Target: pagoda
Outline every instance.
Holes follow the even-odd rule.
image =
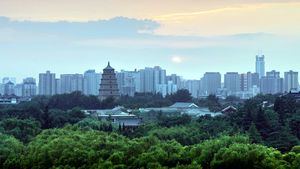
[[[100,86],[99,93],[99,99],[102,100],[103,100],[110,97],[117,98],[121,97],[120,96],[117,80],[116,75],[114,70],[115,69],[110,66],[110,62],[109,61],[107,67],[103,69],[103,72]]]

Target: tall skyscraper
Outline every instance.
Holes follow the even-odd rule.
[[[74,74],[71,79],[71,92],[80,91],[78,92],[83,92],[83,85],[84,79],[82,74]]]
[[[238,72],[229,72],[224,75],[224,88],[226,88],[227,89],[229,93],[227,94],[231,95],[235,95],[236,93],[236,92],[240,91],[241,87],[240,82],[240,76]]]
[[[170,95],[177,92],[178,88],[177,90],[177,85],[172,82],[173,81],[168,81],[168,83],[166,84],[158,84],[156,87],[156,93],[158,93],[162,94],[162,95],[164,98],[167,94]]]
[[[138,83],[135,81],[140,80],[137,77],[138,72],[136,70],[134,71],[126,71],[122,70],[122,71],[117,73],[118,86],[120,91],[121,96],[122,95],[125,95],[134,96],[134,95],[136,91],[136,87]]]
[[[140,83],[141,87],[140,88],[142,93],[155,93],[154,80],[154,72],[153,68],[148,68],[148,67],[144,69],[141,69],[140,71],[140,75],[141,85]]]
[[[240,75],[241,87],[241,91],[251,91],[253,87],[255,87],[259,88],[260,84],[259,76],[258,73],[254,73],[248,72],[246,74],[242,74]]]
[[[99,92],[99,99],[102,100],[107,99],[105,98],[111,97],[118,98],[120,95],[118,87],[116,75],[114,70],[115,69],[111,67],[109,61],[107,66],[103,71],[100,87]]]
[[[221,74],[218,72],[207,72],[203,75],[205,76],[201,79],[201,83],[202,89],[205,95],[216,94],[217,94],[217,92],[221,87]]]
[[[96,71],[94,70],[87,70],[84,74],[84,86],[83,84],[84,88],[84,94],[89,95],[99,95],[99,89],[100,85],[99,87],[101,76],[101,74],[100,73],[96,73]]]
[[[257,55],[256,58],[256,73],[258,73],[259,77],[260,78],[264,76],[265,76],[265,56],[263,55]]]
[[[14,77],[5,77],[2,79],[2,83],[5,84],[9,82],[11,82],[15,84],[16,84],[16,78]]]
[[[299,88],[298,73],[299,72],[290,71],[289,72],[285,72],[284,75],[284,92],[289,92],[293,90],[297,90],[298,92]]]
[[[141,84],[140,89],[142,93],[155,93],[156,91],[156,86],[162,84],[166,84],[166,70],[163,69],[158,66],[157,66],[153,68],[146,67],[145,69],[141,69],[140,72],[140,79],[141,81],[140,86]]]
[[[60,79],[61,89],[61,93],[71,93],[77,91],[83,92],[83,75],[81,74],[62,74]]]
[[[36,95],[37,91],[36,80],[34,78],[31,77],[23,79],[22,92],[22,96],[25,97],[31,97]]]
[[[14,95],[19,96],[17,97],[22,97],[23,95],[23,84],[16,84],[14,87]]]
[[[3,95],[4,93],[4,84],[1,83],[0,86],[0,95]]]
[[[56,93],[56,84],[55,73],[50,73],[52,72],[48,71],[45,73],[40,73],[39,76],[39,95],[55,95]]]
[[[71,80],[73,75],[71,74],[61,74],[60,77],[60,86],[61,84],[60,89],[62,94],[67,93],[71,93]]]
[[[261,78],[260,88],[261,92],[261,93],[266,94],[273,94],[282,93],[283,89],[283,80],[284,79],[280,78],[280,72],[273,70],[274,71],[267,72],[267,75]]]
[[[154,87],[157,85],[162,84],[166,84],[166,70],[165,70],[158,66],[155,66],[154,69]]]
[[[56,94],[63,94],[61,88],[61,79],[57,78],[56,80],[55,78],[56,90]]]
[[[191,93],[192,97],[197,98],[199,97],[200,93],[200,80],[187,80],[185,81],[184,82],[184,86],[183,88],[188,90]]]
[[[175,85],[172,81],[168,81],[166,85],[167,85],[167,94],[171,95],[172,94],[176,93],[178,89],[176,83]]]
[[[175,74],[172,74],[166,77],[166,79],[167,82],[170,81],[174,82],[172,83],[176,85],[178,89],[182,89],[183,87],[182,78],[179,76]]]
[[[4,95],[14,95],[15,93],[14,89],[15,85],[13,82],[9,81],[8,82],[4,84]]]

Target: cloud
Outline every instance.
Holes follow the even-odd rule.
[[[78,39],[106,37],[134,37],[143,35],[148,34],[152,32],[160,26],[157,22],[149,20],[141,20],[133,19],[122,17],[118,17],[107,20],[103,20],[83,22],[70,22],[66,21],[52,22],[23,21],[15,21],[5,17],[0,17],[0,29],[8,29],[12,30],[17,34],[30,35],[34,34],[41,37],[46,35],[50,36],[63,38]],[[36,36],[32,36],[31,39],[38,37]]]
[[[11,20],[5,17],[0,17],[0,43],[8,43],[5,45],[20,46],[45,46],[46,48],[65,47],[78,47],[121,49],[171,49],[175,50],[184,49],[195,49],[217,47],[256,45],[257,41],[266,42],[271,39],[274,39],[275,35],[263,33],[254,33],[219,36],[209,36],[205,37],[197,36],[158,35],[153,32],[160,28],[160,24],[151,20],[142,20],[119,17],[107,20],[102,20],[86,22],[67,22],[69,21],[51,22],[21,21]],[[278,41],[278,37],[275,41]]]
[[[295,21],[300,19],[300,2],[280,3],[244,3],[216,8],[178,12],[169,13],[153,17],[153,20],[157,20],[161,23],[161,27],[155,31],[156,34],[165,35],[189,35],[208,36],[238,34],[249,32],[263,32],[281,34],[287,34],[294,35],[300,34],[300,24]]]

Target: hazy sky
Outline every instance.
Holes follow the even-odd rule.
[[[229,71],[237,71],[241,72],[254,71],[255,56],[260,49],[266,56],[266,70],[276,69],[283,72],[292,69],[300,72],[300,1],[268,0],[249,0],[245,1],[239,0],[162,0],[89,0],[0,0],[0,78],[7,76],[16,76],[20,81],[22,77],[31,76],[37,77],[38,73],[50,70],[58,74],[63,73],[82,73],[88,69],[95,69],[100,72],[109,60],[116,70],[129,70],[151,66],[159,65],[166,69],[168,74],[176,73],[187,78],[199,79],[207,71],[219,71],[223,73]]]

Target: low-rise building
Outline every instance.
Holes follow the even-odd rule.
[[[137,127],[142,124],[142,119],[137,116],[133,114],[128,113],[123,107],[117,107],[113,109],[97,110],[82,110],[86,113],[85,114],[96,117],[100,120],[104,120],[111,121],[113,124],[120,125],[127,127]]]
[[[213,117],[215,116],[222,115],[222,113],[220,112],[210,112],[208,108],[198,107],[196,104],[187,102],[178,102],[168,107],[156,108],[141,108],[138,110],[142,113],[145,113],[153,111],[157,112],[161,112],[162,114],[173,115],[177,115],[186,114],[194,117],[198,117],[202,116],[209,115]]]

